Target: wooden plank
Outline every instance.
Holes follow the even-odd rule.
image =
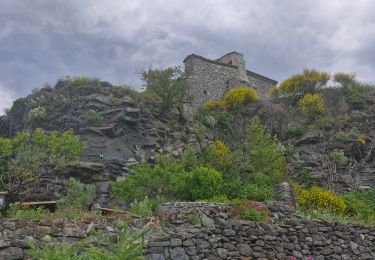
[[[39,202],[24,202],[20,205],[23,206],[27,206],[42,205],[53,205],[57,203],[57,201],[41,201]]]
[[[115,209],[107,208],[101,208],[99,209],[103,212],[116,213],[126,213],[126,211],[119,210]]]

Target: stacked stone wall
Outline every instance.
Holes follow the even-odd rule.
[[[288,219],[273,220],[273,224],[267,224],[233,219],[231,206],[223,204],[193,203],[168,203],[163,205],[158,209],[159,225],[147,238],[148,245],[145,249],[145,258],[154,260],[173,259],[290,259],[294,256],[298,259],[305,259],[311,255],[314,260],[331,259],[375,259],[375,229],[371,227],[330,223],[323,221],[310,221],[291,217],[291,212],[287,212]],[[15,219],[0,219],[0,260],[25,259],[29,248],[27,240],[32,238],[39,242],[46,235],[51,236],[52,241],[77,243],[91,234],[93,230],[99,231],[104,233],[115,241],[115,224],[119,218],[123,220],[125,217],[73,220],[44,220],[30,221]],[[150,221],[145,218],[139,218],[132,222],[139,227]]]

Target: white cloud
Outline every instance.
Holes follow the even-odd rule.
[[[4,109],[9,108],[11,107],[14,99],[13,94],[10,90],[5,87],[0,83],[0,115],[3,115],[4,113]]]
[[[277,0],[192,0],[186,1],[164,0],[109,0],[105,1],[85,0],[35,0],[32,4],[22,0],[0,0],[0,31],[0,81],[20,96],[28,94],[32,88],[39,86],[47,81],[54,83],[57,78],[66,75],[94,75],[108,81],[139,84],[139,70],[153,64],[161,66],[180,65],[184,57],[193,52],[211,58],[219,57],[226,52],[236,50],[244,53],[249,69],[250,69],[280,81],[306,67],[328,70],[330,72],[341,71],[356,72],[360,79],[374,81],[375,59],[375,17],[372,13],[375,8],[375,0],[328,0],[324,1],[308,0],[286,0],[281,2]]]

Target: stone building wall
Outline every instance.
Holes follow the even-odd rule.
[[[277,82],[275,81],[271,81],[267,79],[262,78],[262,76],[253,72],[247,71],[248,79],[250,87],[251,86],[257,91],[258,95],[262,98],[267,97],[269,89],[274,88],[277,84]]]
[[[227,85],[227,81],[231,79],[235,79],[237,75],[237,69],[235,66],[227,65],[220,65],[213,62],[206,61],[197,57],[193,56],[186,60],[185,65],[185,69],[190,75],[188,79],[189,89],[189,97],[192,107],[194,108],[201,104],[206,102],[210,100],[218,100],[222,98],[224,94],[229,88]]]
[[[256,73],[246,70],[243,55],[237,52],[233,52],[225,55],[217,60],[212,60],[193,54],[186,57],[184,61],[185,65],[185,69],[189,74],[188,83],[190,88],[189,91],[189,100],[190,106],[185,109],[189,112],[193,112],[199,105],[211,100],[220,100],[229,89],[233,87],[243,85],[253,87],[258,93],[260,97],[265,97],[269,89],[276,86],[277,82],[273,80]]]

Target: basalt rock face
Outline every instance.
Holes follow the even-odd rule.
[[[283,140],[285,144],[294,144],[294,153],[289,159],[292,168],[291,174],[295,177],[303,182],[310,181],[339,192],[355,190],[365,186],[375,187],[375,116],[369,112],[363,112],[356,115],[356,110],[350,114],[348,121],[340,128],[331,127],[324,129],[316,129],[310,130],[298,137]],[[345,157],[341,163],[336,161],[332,154],[336,150],[341,151]],[[347,136],[343,139],[339,139],[342,133]],[[353,131],[354,135],[350,134]]]
[[[128,95],[122,93],[120,87],[114,87],[106,82],[80,87],[69,85],[67,81],[61,81],[53,88],[43,88],[23,99],[17,100],[7,116],[0,117],[0,136],[14,136],[18,132],[34,129],[40,127],[48,131],[62,131],[71,129],[86,142],[86,148],[83,150],[79,161],[59,171],[57,176],[52,176],[43,182],[47,187],[53,187],[53,192],[47,199],[59,198],[63,196],[64,190],[63,182],[67,177],[72,176],[86,183],[93,183],[97,184],[98,202],[104,205],[108,202],[108,196],[110,189],[109,181],[116,181],[126,175],[133,164],[144,161],[153,161],[156,155],[166,150],[176,153],[181,152],[182,143],[166,122],[161,119],[157,113],[150,110],[146,104],[141,104]],[[29,115],[30,111],[39,107],[43,107],[48,117],[40,122],[30,120]],[[97,117],[90,116],[90,113]]]
[[[235,134],[228,137],[219,131],[214,132],[215,136],[231,146],[232,150],[239,149],[243,146],[243,141],[250,119],[258,115],[269,131],[277,135],[284,146],[290,168],[289,174],[301,183],[308,183],[325,187],[338,192],[353,191],[365,186],[375,187],[375,89],[366,93],[366,106],[361,110],[349,110],[346,99],[342,94],[338,96],[336,102],[326,103],[326,113],[316,120],[310,120],[302,113],[297,105],[291,105],[287,99],[280,98],[276,100],[261,100],[240,108],[237,112],[235,118],[231,124],[231,129]],[[342,152],[346,158],[341,162],[337,163],[331,154],[336,150]],[[301,127],[300,131],[293,131],[293,126]]]

